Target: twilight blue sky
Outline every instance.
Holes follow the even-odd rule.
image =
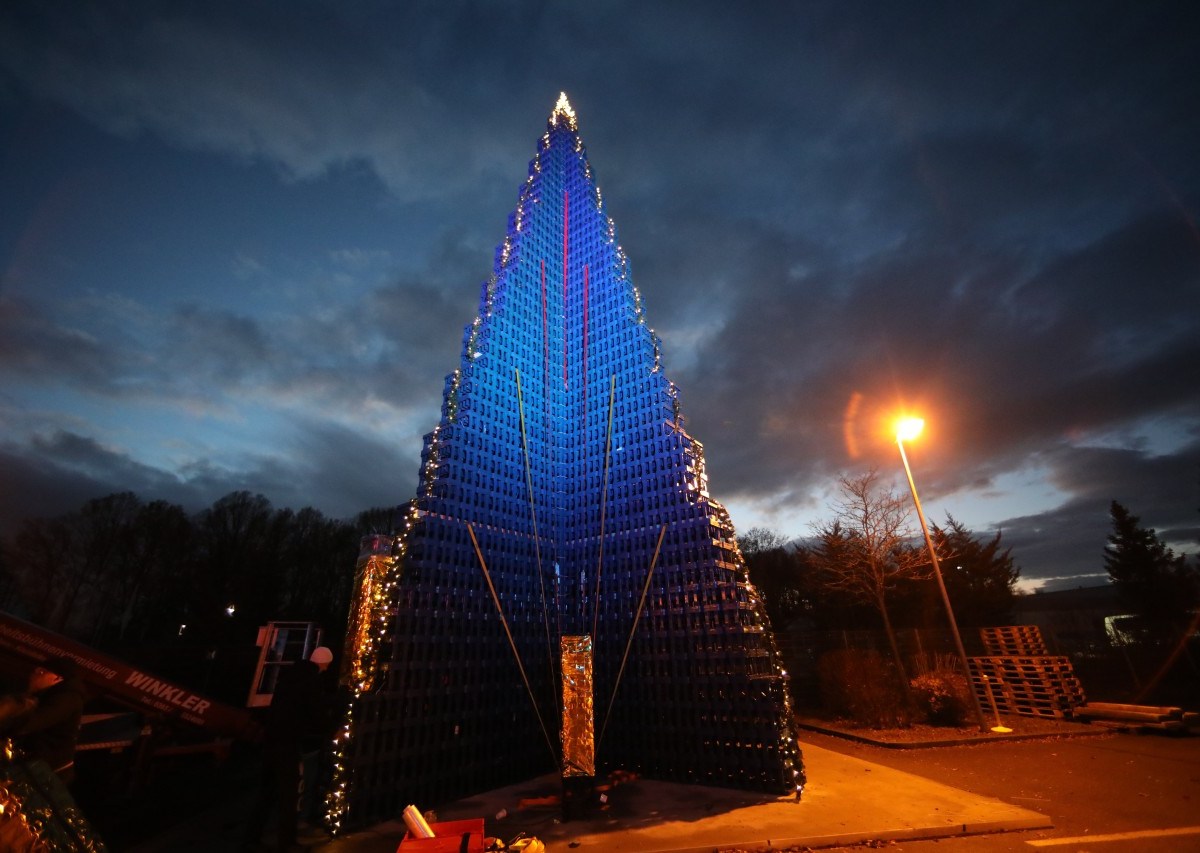
[[[741,530],[762,525],[799,537],[825,517],[837,476],[875,465],[899,479],[902,470],[880,420],[902,404],[923,411],[930,427],[909,453],[932,520],[950,512],[981,534],[1001,528],[1030,588],[1098,581],[1111,499],[1120,500],[1176,547],[1194,551],[1200,532],[1200,77],[1196,70],[1200,15],[1194,3],[522,2],[11,2],[0,13],[0,532],[27,516],[59,514],[118,489],[199,509],[235,488],[264,493],[276,507],[315,506],[334,518],[407,500],[415,491],[421,436],[436,424],[444,374],[452,370],[535,145],[561,89],[570,95],[596,176],[695,436],[705,443],[711,486]]]

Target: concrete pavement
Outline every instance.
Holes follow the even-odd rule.
[[[522,800],[542,800],[559,794],[560,778],[551,775],[472,797],[438,809],[438,821],[485,817],[486,834],[508,840],[523,832],[541,839],[549,853],[604,851],[612,853],[711,853],[715,850],[837,846],[878,839],[932,838],[989,832],[1050,828],[1050,819],[1038,813],[815,746],[802,744],[809,783],[801,801],[740,791],[639,779],[610,789],[607,804],[567,823],[561,822],[557,804],[520,806]],[[395,853],[406,829],[399,819],[313,846],[314,853]],[[502,810],[508,813],[503,819],[495,819]]]

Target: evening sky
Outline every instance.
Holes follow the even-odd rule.
[[[406,501],[415,491],[422,435],[436,425],[445,374],[453,369],[538,139],[561,90],[572,100],[592,166],[693,433],[705,446],[712,493],[728,505],[739,530],[761,525],[800,538],[825,517],[838,477],[877,466],[903,488],[897,451],[881,425],[902,406],[925,414],[928,432],[908,449],[931,521],[951,513],[981,535],[1001,530],[1029,588],[1097,583],[1112,499],[1120,500],[1175,547],[1193,551],[1200,533],[1200,81],[1200,13],[1195,3],[523,2],[16,2],[0,12],[0,530],[123,489],[199,510],[233,489],[264,494],[276,507],[314,506],[333,518]]]

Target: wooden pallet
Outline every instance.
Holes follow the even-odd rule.
[[[1024,655],[1037,655],[1046,656],[1048,652],[1039,627],[1035,625],[1008,626],[979,629],[987,656]]]
[[[978,697],[985,708],[994,700],[999,710],[1026,716],[1061,717],[1068,716],[1072,710],[1086,701],[1082,687],[1075,674],[1068,658],[1060,656],[1014,656],[971,657],[972,682]]]

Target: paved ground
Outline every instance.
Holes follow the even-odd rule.
[[[838,846],[867,841],[934,838],[1049,828],[1054,824],[1046,815],[988,796],[972,793],[852,755],[862,749],[839,750],[840,739],[821,737],[828,746],[818,746],[801,738],[809,783],[800,802],[746,792],[641,779],[611,788],[606,804],[597,803],[579,818],[564,823],[556,801],[562,783],[554,774],[438,807],[438,821],[484,818],[486,834],[508,841],[522,833],[540,838],[549,853],[608,851],[612,853],[678,853]],[[234,850],[245,818],[245,807],[226,806],[208,810],[133,848],[129,853],[195,853]],[[409,842],[400,847],[406,828],[398,819],[331,840],[318,834],[309,837],[314,853],[422,853],[422,845]],[[1016,734],[984,736],[999,741],[1024,739]],[[1080,733],[1098,733],[1082,726]]]
[[[487,833],[508,840],[522,832],[542,839],[549,853],[608,851],[612,853],[711,853],[714,849],[836,845],[868,840],[942,836],[1048,827],[1051,823],[1044,815],[991,798],[983,797],[826,749],[805,745],[804,754],[810,782],[800,802],[731,790],[639,780],[612,788],[607,804],[576,820],[561,823],[559,808],[552,804],[519,809],[520,801],[551,797],[559,793],[559,778],[548,776],[464,800],[438,811],[441,821],[485,817]],[[399,820],[317,846],[317,853],[395,853],[406,828]],[[405,843],[399,853],[420,852],[420,845]],[[494,818],[502,809],[508,812],[502,820]]]
[[[1055,825],[1050,829],[923,841],[906,839],[888,845],[888,850],[915,853],[1031,853],[1041,848],[1072,853],[1176,853],[1200,850],[1200,830],[1196,806],[1200,799],[1200,736],[1108,732],[1086,737],[1042,739],[1030,742],[1000,742],[979,747],[965,746],[919,750],[883,749],[810,733],[804,735],[815,744],[1041,812]]]

